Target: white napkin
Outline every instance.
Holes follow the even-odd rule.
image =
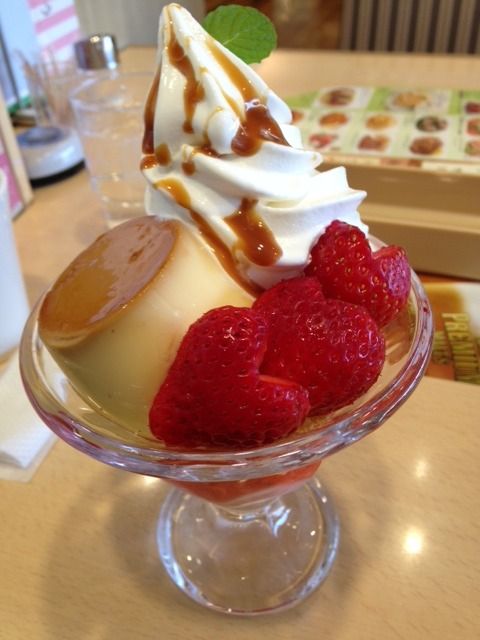
[[[20,480],[29,480],[41,461],[55,440],[55,436],[42,422],[33,409],[28,399],[21,380],[18,359],[18,351],[16,351],[0,371],[0,478]]]

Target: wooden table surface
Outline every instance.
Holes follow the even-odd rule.
[[[415,393],[384,427],[358,444],[324,461],[320,474],[336,501],[342,528],[339,556],[327,581],[308,600],[292,610],[274,616],[251,619],[233,619],[206,611],[188,600],[170,584],[158,560],[154,543],[155,522],[165,488],[164,482],[131,474],[102,465],[58,441],[30,483],[0,482],[0,568],[0,640],[32,639],[37,640],[135,640],[286,639],[376,640],[407,639],[473,640],[480,638],[480,430],[480,391],[479,387],[425,377]],[[29,295],[32,303],[69,260],[106,227],[84,171],[60,183],[37,190],[34,201],[14,224]],[[433,86],[473,86],[475,80],[470,59],[277,51],[261,68],[264,78],[282,95],[341,82],[379,83],[387,73],[395,75],[390,84],[411,84],[412,73]],[[133,48],[124,57],[126,66],[153,68],[153,51]]]

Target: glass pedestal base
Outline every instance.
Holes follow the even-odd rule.
[[[314,478],[298,489],[268,502],[232,509],[219,506],[179,490],[174,490],[168,495],[161,511],[156,535],[161,559],[171,579],[185,593],[198,603],[224,613],[240,615],[252,615],[278,611],[293,606],[306,597],[326,578],[336,555],[339,536],[339,525],[331,499],[318,479]]]

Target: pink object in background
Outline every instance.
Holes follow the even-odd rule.
[[[0,171],[3,171],[5,175],[7,183],[8,199],[9,208],[11,212],[16,213],[23,207],[23,203],[16,180],[11,167],[9,159],[3,146],[2,141],[0,137]]]
[[[61,61],[73,57],[73,43],[82,37],[75,7],[73,0],[28,0],[28,6],[42,56],[43,54]]]
[[[0,301],[0,359],[17,346],[20,340],[24,324],[29,314],[29,306],[17,253],[7,196],[7,179],[4,173],[0,170]]]

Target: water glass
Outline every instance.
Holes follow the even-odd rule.
[[[92,188],[100,200],[108,225],[112,227],[130,218],[145,214],[144,206],[145,180],[140,170],[141,145],[143,134],[143,112],[146,99],[153,75],[147,72],[130,72],[112,71],[96,79],[87,81],[71,94],[71,102],[74,112],[77,130],[81,139]]]

